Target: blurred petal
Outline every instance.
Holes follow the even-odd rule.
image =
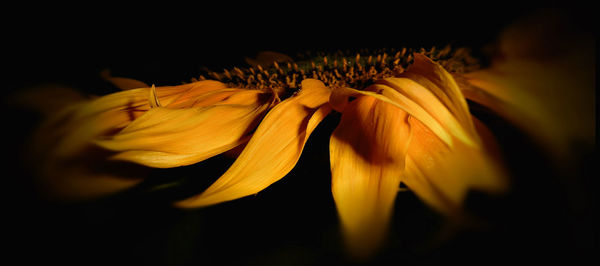
[[[55,152],[56,156],[67,157],[75,154],[91,144],[93,140],[100,137],[114,134],[127,126],[133,121],[150,109],[149,97],[151,88],[137,88],[111,94],[74,106],[67,106],[71,111],[59,113],[46,123],[53,123],[47,127],[54,128],[55,141],[58,141]],[[192,105],[200,95],[207,94],[217,90],[226,88],[223,83],[211,81],[202,81],[193,83],[176,86],[155,87],[156,99],[162,104],[167,106],[182,99],[186,99],[188,104]],[[193,95],[198,97],[187,97]]]
[[[410,141],[410,128],[407,123],[408,114],[401,109],[372,97],[360,96],[348,105],[343,113],[341,121],[330,139],[330,154],[332,177],[332,191],[342,225],[347,246],[352,255],[362,258],[372,255],[383,242],[387,231],[404,166],[404,157]]]
[[[60,111],[67,106],[89,100],[84,95],[75,89],[60,85],[50,84],[46,85],[43,85],[20,91],[14,94],[9,96],[6,100],[2,102],[3,104],[12,105],[19,108],[25,108],[39,112],[44,116],[49,117]]]
[[[446,145],[422,123],[411,116],[408,121],[411,127],[411,140],[406,159],[406,170],[402,180],[419,198],[440,212],[450,215],[458,214],[469,190],[473,189],[493,193],[498,193],[507,190],[508,180],[506,174],[501,166],[487,149],[493,146],[475,147],[469,146],[462,142],[456,142],[451,148]],[[478,127],[485,136],[484,140],[490,138],[489,133],[478,123]]]
[[[298,160],[309,136],[318,124],[330,111],[328,100],[330,92],[321,81],[314,80],[303,80],[301,90],[297,95],[283,101],[274,107],[265,117],[256,130],[246,147],[226,173],[200,195],[188,199],[177,203],[178,207],[198,207],[210,205],[232,200],[257,193],[283,177],[292,169]]]
[[[140,88],[145,88],[150,87],[145,83],[134,79],[119,77],[113,77],[110,72],[110,70],[106,69],[101,72],[100,75],[103,79],[111,83],[122,90],[126,90]]]
[[[136,185],[140,183],[147,174],[147,169],[135,165],[113,164],[105,161],[101,154],[89,154],[94,152],[90,151],[77,160],[55,160],[51,157],[44,161],[38,161],[37,177],[36,181],[42,195],[49,199],[63,201],[84,200],[88,200],[120,192]]]
[[[498,55],[492,61],[491,68],[465,74],[462,88],[466,97],[487,107],[524,129],[539,140],[561,161],[572,159],[574,148],[593,147],[595,140],[595,111],[594,60],[596,56],[593,38],[579,31],[560,16],[545,14],[541,17],[537,17],[517,24],[510,28],[502,35],[498,44]]]
[[[98,145],[111,150],[121,152],[112,158],[130,161],[153,167],[166,168],[193,164],[231,149],[246,141],[250,133],[256,126],[269,106],[269,94],[256,90],[240,90],[226,98],[217,105],[182,109],[154,108],[148,111],[120,132],[109,139],[96,141]]]
[[[28,97],[41,102],[39,109],[48,113],[48,117],[39,127],[32,136],[28,161],[37,176],[42,191],[50,197],[65,199],[80,199],[97,197],[116,192],[139,183],[144,175],[145,167],[122,162],[106,161],[110,153],[95,148],[93,141],[99,138],[112,135],[121,130],[150,109],[149,97],[154,93],[154,100],[163,104],[178,101],[182,107],[184,103],[200,105],[224,99],[230,96],[230,92],[221,94],[217,97],[204,96],[216,90],[226,89],[225,84],[209,80],[177,86],[155,87],[153,91],[149,87],[132,89],[92,99],[88,99],[61,87],[53,87],[33,92]]]

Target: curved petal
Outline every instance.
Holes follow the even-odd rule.
[[[102,136],[111,135],[124,128],[150,109],[149,96],[151,92],[149,88],[138,88],[115,93],[84,102],[77,105],[67,107],[69,111],[49,120],[55,130],[56,147],[55,152],[56,156],[67,157],[75,154],[82,149],[91,144],[92,140]],[[216,81],[203,81],[177,86],[156,87],[156,97],[163,105],[168,106],[172,103],[191,94],[196,95],[204,95],[213,91],[226,88],[224,84]],[[195,100],[196,98],[185,98]]]
[[[448,215],[458,214],[469,189],[475,189],[493,193],[504,192],[508,186],[508,179],[503,169],[491,154],[494,151],[488,151],[489,147],[474,148],[458,141],[453,147],[448,147],[420,121],[411,117],[408,121],[411,127],[411,141],[406,158],[406,168],[402,181],[422,200],[437,210]],[[489,138],[489,133],[485,133],[484,139]],[[485,130],[482,125],[478,125],[481,131]]]
[[[479,145],[479,139],[474,131],[474,127],[470,119],[468,123],[460,123],[454,115],[450,112],[448,107],[444,105],[434,93],[429,89],[409,78],[388,78],[381,81],[383,82],[409,98],[420,106],[443,126],[446,131],[466,144],[475,147]]]
[[[314,80],[303,80],[302,89],[297,95],[283,101],[274,107],[265,117],[248,143],[246,147],[233,164],[219,179],[201,194],[177,203],[178,207],[200,207],[228,201],[255,194],[277,181],[290,172],[298,160],[309,136],[318,124],[329,113],[331,109],[327,102],[330,92],[321,81]]]
[[[48,108],[49,115],[32,136],[29,160],[37,176],[43,192],[55,198],[70,199],[92,198],[115,192],[134,185],[142,180],[144,167],[140,166],[131,166],[123,162],[107,161],[109,154],[105,151],[100,151],[93,145],[93,141],[97,138],[114,134],[124,128],[151,108],[148,99],[151,94],[150,88],[137,88],[108,95],[91,100],[80,97],[75,101],[71,101],[72,98],[62,97],[52,108]],[[211,81],[204,81],[180,86],[156,87],[157,102],[169,103],[183,95],[206,93],[226,87],[223,83]],[[60,90],[53,89],[54,96],[68,96],[71,94],[59,94]],[[137,170],[123,174],[125,168],[133,167]]]
[[[412,100],[390,87],[384,84],[376,84],[369,87],[367,91],[362,91],[344,87],[338,87],[334,88],[330,98],[330,102],[337,111],[343,112],[348,103],[348,98],[351,96],[357,96],[362,95],[372,97],[395,106],[414,116],[422,121],[439,137],[448,145],[452,146],[452,137],[437,120],[432,117],[428,112]]]
[[[120,132],[109,139],[96,141],[100,146],[120,153],[112,157],[116,159],[130,161],[153,167],[166,168],[193,164],[231,149],[246,141],[250,133],[256,126],[269,106],[269,94],[255,90],[240,90],[232,95],[225,98],[216,105],[183,109],[153,108],[137,119]],[[231,91],[226,91],[227,96]]]
[[[475,131],[467,103],[456,81],[450,73],[446,71],[443,67],[426,56],[422,54],[414,53],[414,63],[404,72],[400,74],[400,77],[411,79],[425,88],[438,99],[461,124],[468,132],[472,133]]]
[[[362,258],[372,255],[382,243],[390,220],[404,165],[404,157],[410,141],[410,128],[407,122],[408,115],[405,111],[390,104],[368,96],[360,96],[348,105],[343,113],[341,121],[330,139],[330,154],[332,178],[332,191],[342,225],[347,246],[352,255]]]
[[[487,107],[519,126],[535,137],[562,162],[572,160],[574,153],[573,145],[580,145],[575,148],[594,148],[596,131],[595,120],[595,110],[594,61],[596,54],[593,36],[588,36],[559,16],[549,16],[542,14],[544,16],[518,23],[507,29],[501,37],[497,45],[499,56],[493,58],[491,67],[463,75],[464,84],[462,88],[466,97]]]

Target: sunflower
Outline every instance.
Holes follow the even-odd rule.
[[[85,197],[104,195],[138,184],[142,179],[123,179],[119,176],[93,176],[78,160],[92,148],[104,152],[93,160],[123,161],[152,168],[170,168],[195,164],[220,154],[237,151],[236,160],[222,176],[200,194],[175,203],[178,208],[199,208],[254,195],[286,176],[296,165],[312,132],[330,114],[337,112],[342,118],[330,138],[329,150],[333,195],[346,244],[351,255],[361,258],[371,257],[385,241],[397,193],[405,186],[432,208],[449,217],[461,217],[463,201],[470,190],[478,190],[490,193],[503,193],[509,188],[509,178],[497,149],[493,133],[471,114],[467,99],[478,102],[534,135],[559,158],[569,157],[569,141],[580,140],[588,144],[595,134],[590,124],[594,102],[590,103],[589,76],[574,81],[567,79],[552,68],[540,68],[537,60],[525,57],[510,46],[514,33],[508,33],[500,44],[501,60],[495,60],[490,68],[480,68],[478,63],[462,49],[391,49],[378,51],[319,53],[295,59],[275,52],[266,52],[246,61],[252,66],[208,73],[189,83],[176,86],[150,86],[140,81],[103,74],[105,78],[124,91],[92,99],[79,98],[53,114],[43,126],[35,144],[41,151],[40,175],[59,190],[58,195]],[[560,102],[556,96],[565,84],[573,85],[573,99]],[[558,102],[569,105],[568,111],[557,108]],[[63,171],[74,173],[57,177],[54,173]],[[580,58],[568,56],[558,60]],[[550,87],[549,94],[540,92]]]

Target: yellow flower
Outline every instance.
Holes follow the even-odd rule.
[[[177,203],[179,207],[202,207],[255,194],[282,178],[294,167],[310,134],[316,126],[333,108],[342,113],[341,122],[331,137],[330,152],[332,179],[332,190],[348,246],[354,256],[363,257],[371,255],[383,241],[399,186],[402,181],[421,198],[439,211],[452,215],[457,214],[468,190],[473,188],[497,192],[505,189],[507,180],[497,161],[493,160],[481,140],[478,130],[485,130],[482,124],[476,125],[469,112],[466,102],[452,76],[439,65],[423,55],[416,53],[412,64],[408,70],[393,77],[379,79],[364,91],[336,85],[328,87],[321,81],[314,79],[306,79],[302,81],[300,92],[278,104],[267,114],[234,164],[211,186],[199,195]],[[352,102],[349,97],[357,97]]]
[[[83,154],[92,147],[110,151],[105,157],[155,168],[169,168],[193,164],[238,147],[244,148],[226,172],[202,193],[176,203],[176,207],[191,208],[204,207],[256,194],[287,175],[296,165],[311,134],[322,120],[333,111],[341,113],[340,123],[332,134],[329,145],[333,195],[347,248],[352,256],[366,258],[373,256],[385,241],[396,197],[402,183],[425,203],[448,217],[459,217],[468,191],[475,190],[493,193],[506,192],[510,181],[497,150],[494,135],[470,113],[467,98],[478,102],[527,130],[558,154],[565,155],[572,137],[588,140],[595,134],[589,123],[592,118],[587,76],[582,80],[566,80],[553,67],[549,70],[557,76],[547,77],[549,68],[541,68],[536,60],[528,60],[509,49],[505,51],[504,62],[495,61],[491,68],[471,71],[475,64],[460,50],[446,49],[412,52],[397,50],[395,55],[380,53],[365,57],[343,54],[321,55],[311,61],[292,62],[290,57],[270,52],[248,61],[253,67],[243,70],[238,68],[208,75],[214,80],[205,79],[178,86],[149,86],[138,81],[105,75],[106,79],[125,90],[91,100],[79,100],[56,113],[43,128],[53,133],[49,136],[40,136],[39,146],[50,152],[43,161],[50,169]],[[557,90],[568,85],[584,92],[562,102]],[[113,192],[136,184],[136,182],[109,186],[94,195]],[[71,177],[79,184],[92,179]],[[561,105],[580,109],[560,109]]]

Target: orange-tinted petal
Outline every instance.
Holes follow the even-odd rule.
[[[433,61],[424,55],[415,53],[413,64],[404,72],[400,76],[414,81],[424,87],[434,95],[466,129],[468,132],[473,133],[474,129],[466,100],[453,76],[448,72],[439,64]]]
[[[411,115],[416,117],[422,121],[448,145],[452,145],[452,137],[436,119],[424,109],[416,103],[404,95],[387,85],[383,84],[376,84],[367,88],[367,91],[362,91],[344,87],[334,87],[330,98],[330,102],[335,110],[342,112],[347,105],[348,97],[361,95],[373,97],[379,100],[393,105],[405,111]]]
[[[341,121],[330,139],[330,154],[332,177],[332,191],[342,225],[346,243],[352,255],[361,258],[371,256],[384,241],[399,185],[404,167],[404,158],[410,139],[410,128],[407,123],[408,114],[400,108],[368,96],[359,96],[356,100],[348,104],[343,113]]]
[[[399,77],[387,78],[380,81],[377,83],[386,84],[407,97],[422,107],[444,127],[449,133],[465,143],[472,146],[479,146],[479,140],[472,121],[466,101],[455,80],[442,66],[421,54],[414,54],[414,63],[404,72]]]
[[[98,145],[111,150],[121,152],[112,158],[136,162],[147,166],[165,168],[193,164],[231,149],[246,141],[250,133],[256,126],[269,106],[269,94],[256,90],[240,90],[221,101],[217,105],[180,109],[163,108],[157,107],[148,111],[130,124],[120,132],[109,139],[96,141]]]
[[[49,112],[48,117],[35,132],[31,140],[30,159],[32,169],[39,176],[40,186],[46,192],[54,197],[71,198],[81,198],[99,196],[129,187],[138,183],[143,174],[137,170],[124,176],[120,167],[104,167],[108,165],[125,165],[125,162],[106,162],[108,152],[96,149],[92,142],[98,138],[112,135],[124,128],[137,118],[150,109],[149,98],[151,91],[148,87],[123,91],[90,100],[79,96],[73,97],[64,97],[74,95],[70,93],[65,93],[59,89],[45,90],[41,95],[47,95],[50,100],[60,96],[60,101],[53,101],[52,106],[42,108]],[[225,85],[219,82],[211,81],[204,81],[178,86],[155,87],[156,102],[169,103],[185,95],[208,93],[214,90],[224,89]],[[188,102],[197,100],[193,97],[188,97]]]
[[[402,94],[405,95],[425,110],[431,117],[439,122],[439,123],[445,130],[447,132],[463,142],[471,146],[477,146],[479,142],[478,136],[474,132],[467,129],[469,126],[466,127],[462,125],[443,103],[427,88],[409,78],[386,78],[383,82]],[[470,126],[472,127],[472,122]]]
[[[416,119],[411,117],[408,121],[411,127],[411,140],[406,159],[406,168],[402,181],[422,200],[440,212],[451,215],[459,213],[468,192],[472,189],[494,193],[503,191],[507,189],[507,176],[500,164],[486,147],[472,147],[461,142],[456,142],[451,148],[446,145],[422,123]],[[484,139],[489,138],[488,132]]]
[[[327,102],[330,92],[321,81],[313,80],[303,80],[302,85],[302,90],[296,95],[283,101],[274,107],[265,117],[242,152],[232,166],[213,184],[209,188],[199,195],[177,203],[178,207],[198,207],[210,205],[232,200],[257,193],[283,177],[292,169],[298,160],[309,136],[321,120],[331,111]]]
[[[576,148],[590,148],[595,145],[596,125],[594,68],[596,55],[593,37],[582,33],[577,28],[569,26],[569,21],[555,15],[542,14],[538,17],[523,21],[509,28],[502,34],[497,46],[499,56],[492,59],[492,67],[463,75],[466,79],[462,88],[466,97],[489,108],[520,127],[536,138],[563,163],[572,159],[575,151],[573,144],[580,145]]]
[[[55,152],[56,156],[67,157],[73,155],[90,144],[95,139],[102,136],[115,134],[150,109],[149,96],[151,92],[150,88],[137,88],[111,94],[74,106],[69,106],[70,111],[50,119],[48,123],[52,123],[57,143]],[[187,99],[189,104],[193,104],[197,97],[185,97],[191,94],[196,96],[209,93],[213,91],[227,88],[223,83],[212,81],[202,81],[178,86],[155,87],[156,100],[167,106],[181,98]]]

